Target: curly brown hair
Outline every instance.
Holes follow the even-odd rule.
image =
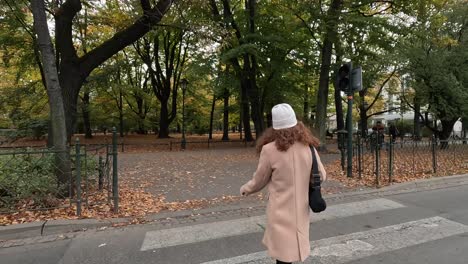
[[[279,151],[286,151],[296,142],[300,142],[306,145],[312,145],[315,147],[319,147],[319,140],[313,136],[311,131],[301,122],[298,122],[296,126],[289,128],[276,130],[271,127],[264,131],[261,137],[258,139],[256,147],[258,153],[260,153],[264,145],[274,141],[276,146]]]

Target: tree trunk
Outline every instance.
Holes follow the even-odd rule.
[[[145,127],[145,119],[146,115],[144,113],[140,113],[138,116],[137,127],[137,134],[143,135],[148,133]]]
[[[137,134],[141,134],[142,135],[147,133],[145,126],[145,121],[147,112],[146,107],[144,110],[144,99],[141,97],[137,97],[134,99],[136,99],[138,111],[137,115],[138,117],[139,118],[137,123],[138,127]]]
[[[413,127],[413,131],[414,139],[419,141],[422,137],[421,131],[420,116],[420,111],[421,105],[418,98],[416,97],[414,100],[414,110]]]
[[[442,140],[448,140],[453,130],[453,127],[456,122],[459,119],[457,118],[453,118],[455,119],[445,120],[441,120],[442,129],[439,133],[439,139]]]
[[[223,116],[223,135],[222,140],[224,141],[228,141],[229,139],[229,96],[230,98],[228,89],[225,89],[224,93],[224,97]]]
[[[337,86],[335,81],[334,84],[334,89],[335,87],[334,96],[335,108],[336,114],[337,130],[341,130],[344,129],[344,119],[342,101],[341,92],[339,88]]]
[[[88,90],[85,90],[83,97],[82,103],[83,103],[82,109],[83,113],[83,119],[85,130],[85,138],[91,139],[93,136],[92,137],[92,132],[90,120],[90,112],[89,108],[90,102],[90,95]]]
[[[63,103],[65,113],[66,123],[66,132],[67,142],[70,143],[72,137],[76,130],[77,118],[77,104],[79,95],[79,91],[83,83],[79,76],[79,72],[75,65],[67,64],[62,63],[60,75],[59,74],[60,86],[62,87]]]
[[[248,77],[249,81],[247,88],[251,107],[251,111],[252,119],[254,123],[256,134],[257,140],[261,135],[265,128],[263,112],[261,100],[256,80],[257,72],[257,61],[255,55],[251,54],[247,54],[244,58],[244,66],[247,70]],[[256,4],[256,0],[249,0],[245,2],[245,8],[248,14],[248,22],[249,34],[255,34],[255,22]]]
[[[362,137],[366,137],[367,136],[367,132],[368,128],[367,123],[368,118],[367,113],[367,109],[363,106],[365,105],[360,105],[360,113],[361,131],[361,135]]]
[[[168,99],[164,99],[166,100],[161,100],[160,119],[160,126],[159,131],[158,138],[169,138],[169,122],[168,103]]]
[[[310,123],[310,114],[309,97],[309,86],[306,82],[305,87],[304,96],[303,113],[303,117],[304,121],[308,124]]]
[[[250,115],[248,99],[247,94],[246,81],[249,81],[244,79],[241,83],[241,109],[242,115],[241,113],[245,139],[247,141],[253,141],[253,138],[250,126]]]
[[[468,133],[468,118],[462,118],[462,132],[463,144],[466,144],[467,143]]]
[[[270,110],[267,114],[267,127],[272,127],[273,123],[272,125],[272,114]]]
[[[53,128],[52,130],[53,121],[51,120],[51,116],[49,116],[48,127],[47,144],[47,148],[53,148],[54,145],[53,140]],[[45,79],[44,77],[44,81],[45,83]],[[47,90],[47,85],[46,88]]]
[[[333,0],[327,14],[327,18],[324,23],[326,23],[326,30],[322,46],[321,55],[321,63],[319,79],[319,87],[317,95],[316,118],[315,127],[319,133],[319,139],[322,144],[325,144],[326,134],[326,125],[327,111],[328,99],[329,77],[333,43],[336,37],[336,29],[338,20],[342,5],[342,0]]]
[[[144,118],[140,117],[137,123],[137,134],[142,135],[143,135],[147,134],[147,130],[145,128],[144,122]]]
[[[244,57],[250,57],[247,64],[252,64],[246,68],[247,75],[246,84],[248,97],[250,104],[251,114],[252,120],[254,124],[256,134],[256,138],[260,137],[264,130],[264,124],[263,111],[261,111],[261,107],[262,103],[260,99],[259,92],[256,82],[256,61],[253,55],[249,56]]]
[[[335,78],[333,79],[334,91],[334,96],[335,108],[337,127],[337,131],[345,129],[344,128],[344,118],[342,101],[341,92],[340,88],[338,86],[337,79],[337,75],[341,62],[341,46],[338,42],[338,39],[335,43],[335,47],[337,51],[337,63],[335,71]],[[361,96],[361,102],[364,102],[364,98],[365,92],[364,93],[363,91],[358,94]],[[367,120],[367,116],[363,119]],[[361,120],[363,120],[362,117],[364,116],[361,116]],[[363,112],[366,113],[366,111]],[[366,125],[367,127],[367,122]]]
[[[336,52],[336,62],[334,76],[333,80],[334,92],[335,112],[336,116],[337,130],[343,130],[344,128],[344,118],[342,101],[341,92],[340,88],[338,87],[337,78],[337,74],[341,65],[341,60],[343,51],[342,50],[341,44],[338,38],[338,36],[335,40],[334,44]],[[365,91],[361,91],[359,94],[361,97],[361,102],[364,102]],[[367,123],[367,115],[364,119],[365,119]],[[367,128],[367,124],[366,122],[366,126]]]
[[[56,156],[55,161],[56,168],[55,172],[58,181],[59,191],[62,195],[68,195],[71,173],[71,167],[69,153],[67,146],[66,122],[61,90],[58,75],[54,52],[48,28],[45,10],[44,1],[40,0],[32,0],[31,4],[34,20],[34,30],[38,36],[37,43],[42,56],[44,70],[50,109],[50,116],[52,121],[53,144],[55,150],[59,151]]]
[[[264,130],[264,119],[262,111],[260,109],[260,103],[258,95],[258,88],[251,88],[251,91],[254,95],[250,98],[251,106],[251,112],[252,120],[254,123],[255,130],[256,134],[256,138],[260,137]],[[254,83],[251,83],[250,86],[255,85]]]
[[[242,123],[243,123],[242,109],[239,111],[241,112],[240,116],[239,127],[239,137],[241,141],[243,138],[243,133],[242,135],[243,129]]]
[[[367,122],[368,117],[367,114],[367,110],[368,110],[365,106],[364,101],[365,103],[365,98],[366,92],[364,91],[360,91],[359,93],[361,104],[359,105],[360,111],[359,110],[360,119],[360,123],[361,135],[362,137],[366,137],[367,135],[367,129],[368,131]],[[336,96],[336,91],[335,93],[335,104],[337,99]],[[341,95],[340,97],[340,106],[341,104]],[[341,110],[341,116],[342,114],[342,108]],[[338,85],[335,85],[336,89],[337,88],[336,86]],[[344,125],[341,126],[344,128]],[[341,128],[342,129],[337,129],[339,130],[343,129]]]
[[[124,137],[124,126],[123,109],[123,99],[122,88],[120,82],[119,80],[119,105],[118,103],[119,112],[119,125],[120,137]],[[120,73],[119,75],[119,79],[120,81]]]
[[[319,79],[319,87],[317,95],[316,116],[315,128],[316,128],[319,134],[319,139],[322,144],[325,142],[326,136],[326,118],[328,102],[329,79],[330,67],[332,52],[332,43],[327,35],[324,41],[322,51],[321,67]]]
[[[209,137],[210,141],[212,139],[213,129],[213,124],[214,114],[216,99],[215,95],[213,95],[212,105],[211,107],[210,118],[209,133]]]
[[[152,7],[148,1],[141,1],[141,5],[144,11],[144,15],[137,19],[133,24],[118,32],[111,38],[105,41],[101,44],[81,57],[78,57],[76,50],[73,43],[73,20],[82,8],[82,4],[80,0],[66,0],[55,12],[55,18],[56,26],[55,30],[56,48],[57,52],[55,59],[60,70],[59,79],[62,90],[63,104],[66,122],[67,139],[69,143],[75,129],[77,117],[77,105],[78,95],[84,81],[92,71],[114,55],[143,36],[153,28],[153,26],[160,22],[163,17],[169,9],[173,2],[172,0],[160,0]]]

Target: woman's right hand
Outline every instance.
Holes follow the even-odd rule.
[[[240,190],[240,194],[243,196],[247,196],[246,190],[245,189],[245,185],[244,185],[242,186],[241,186]]]

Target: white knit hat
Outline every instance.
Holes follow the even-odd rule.
[[[275,105],[272,109],[272,117],[273,129],[277,130],[280,129],[284,129],[294,127],[297,123],[297,121],[295,113],[293,109],[289,104],[283,103],[281,104]]]

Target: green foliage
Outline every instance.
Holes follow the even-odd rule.
[[[417,27],[418,31],[404,44],[405,54],[409,61],[408,68],[412,81],[412,87],[424,104],[428,105],[428,110],[440,120],[455,120],[468,114],[467,102],[468,98],[468,52],[468,32],[463,28],[466,28],[466,16],[468,9],[466,5],[453,1],[440,6],[434,4],[430,9],[438,10],[437,12],[429,13],[418,22]]]
[[[413,122],[412,121],[404,120],[400,120],[395,123],[396,128],[398,129],[399,135],[399,136],[403,136],[406,134],[413,134],[414,130]]]
[[[57,179],[55,175],[55,168],[56,154],[46,151],[39,153],[31,153],[32,150],[27,149],[22,151],[17,151],[9,153],[1,153],[0,158],[0,210],[6,210],[19,204],[23,204],[28,208],[37,208],[54,207],[58,205],[57,201],[61,198],[57,183]],[[81,169],[82,173],[95,174],[97,166],[97,159],[93,156],[81,157]]]
[[[32,137],[35,139],[39,139],[45,135],[47,135],[46,134],[48,130],[48,120],[45,120],[42,119],[38,120],[28,120],[24,121],[19,124],[18,130],[21,134],[25,136]]]
[[[255,79],[264,113],[268,113],[275,103],[289,102],[301,118],[306,98],[313,113],[316,103],[323,40],[328,27],[336,24],[338,34],[331,39],[334,43],[332,64],[350,60],[363,67],[363,85],[367,90],[360,95],[369,103],[378,95],[377,90],[392,70],[398,68],[391,82],[390,93],[398,94],[402,77],[410,76],[412,81],[407,91],[407,98],[411,103],[417,94],[423,107],[440,119],[468,116],[468,51],[466,23],[467,5],[459,0],[392,1],[392,8],[385,9],[390,2],[366,2],[344,1],[339,17],[331,17],[327,11],[332,1],[256,1],[254,34],[249,31],[249,18],[245,8],[245,1],[235,0],[228,1],[241,36],[239,40],[230,23],[225,23],[222,1],[215,0],[222,20],[216,20],[207,1],[196,0],[192,1],[176,1],[159,26],[146,36],[151,46],[158,33],[163,41],[168,41],[161,32],[184,32],[180,46],[175,46],[176,53],[187,44],[186,64],[179,67],[180,78],[188,79],[186,122],[188,131],[204,134],[208,129],[213,94],[217,99],[213,123],[222,122],[222,98],[226,92],[230,97],[229,126],[238,125],[240,116],[240,81],[244,66],[244,55],[255,57],[256,68]],[[25,1],[0,1],[0,128],[17,128],[12,137],[30,136],[38,138],[46,134],[48,115],[47,97],[37,64],[31,33],[32,19]],[[88,77],[81,92],[89,91],[90,105],[84,106],[80,100],[78,107],[78,132],[84,132],[82,114],[84,109],[89,110],[92,129],[119,127],[119,114],[123,114],[125,131],[158,129],[160,104],[148,80],[148,69],[134,47],[130,46],[99,67]],[[125,27],[143,12],[138,1],[113,1],[98,4],[93,1],[82,1],[83,9],[73,22],[73,41],[80,57]],[[182,121],[182,93],[179,86],[177,98],[168,102],[170,111],[173,103],[177,104],[177,112],[170,129],[175,130]],[[384,100],[381,95],[368,114],[384,110]],[[333,85],[329,85],[328,112],[333,112]],[[170,49],[160,51],[159,57],[162,64]],[[238,60],[241,70],[233,68],[232,59]],[[175,87],[174,77],[165,82]],[[172,34],[170,38],[179,38],[179,34]],[[139,105],[143,105],[143,111],[139,111]],[[332,73],[336,65],[331,65]]]
[[[13,140],[20,138],[29,137],[39,140],[47,134],[48,130],[48,120],[40,119],[25,119],[27,120],[19,121],[17,129],[10,129],[3,131],[2,135]]]
[[[57,183],[54,174],[54,154],[36,155],[30,155],[20,154],[18,155],[0,155],[0,208],[5,209],[12,206],[21,201],[27,202],[31,206],[33,205],[46,206],[48,198],[57,196]]]

